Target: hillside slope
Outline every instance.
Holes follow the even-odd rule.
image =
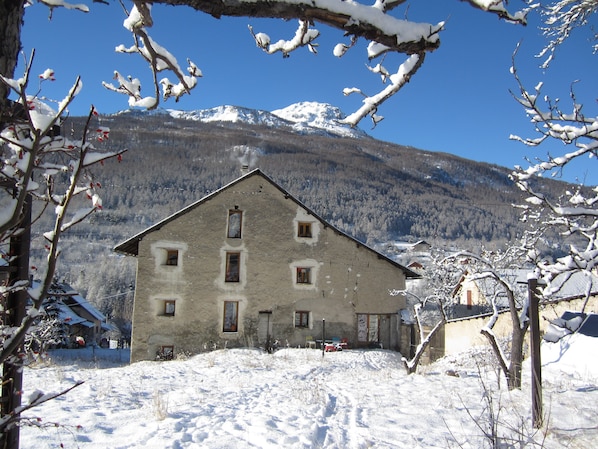
[[[164,217],[229,182],[241,174],[241,166],[258,167],[325,218],[365,242],[404,238],[450,241],[501,242],[513,238],[520,229],[517,212],[510,206],[522,199],[508,177],[509,169],[471,161],[447,154],[428,152],[365,138],[351,138],[298,134],[289,129],[240,123],[205,123],[154,115],[120,115],[103,119],[104,124],[110,126],[112,144],[128,150],[122,163],[99,174],[105,187],[104,199],[105,211],[97,220],[117,221],[125,225],[117,230],[123,237]]]
[[[101,299],[127,294],[134,281],[134,261],[114,254],[111,249],[120,242],[237,178],[243,165],[260,169],[329,222],[371,246],[391,240],[426,240],[436,245],[475,249],[481,245],[499,246],[521,234],[523,227],[512,204],[521,202],[520,194],[508,178],[509,169],[467,160],[448,154],[429,152],[379,141],[366,136],[344,137],[326,130],[303,129],[298,133],[292,122],[288,127],[266,122],[248,124],[241,121],[211,121],[207,123],[188,116],[181,118],[165,113],[136,113],[100,117],[101,125],[111,127],[110,147],[117,149],[128,148],[121,163],[110,160],[94,176],[102,185],[103,210],[64,235],[58,277],[68,282],[98,304],[104,313],[115,316],[129,313],[115,308],[130,308],[131,294],[127,302],[111,301],[105,307]],[[45,257],[42,239],[34,241],[33,264]],[[74,117],[65,128],[81,129],[83,120]],[[544,191],[556,190],[558,183],[543,180],[547,185]],[[37,225],[47,227],[48,220],[42,220]]]

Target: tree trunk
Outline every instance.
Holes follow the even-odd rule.
[[[0,0],[0,74],[7,77],[12,78],[15,70],[21,45],[20,41],[24,10],[24,0]],[[0,83],[0,122],[5,113],[8,102],[7,99],[9,92],[4,83]]]
[[[521,380],[522,373],[523,353],[523,346],[525,334],[525,329],[518,328],[514,328],[512,333],[510,361],[507,378],[508,390],[521,389],[522,378]]]
[[[418,319],[418,326],[420,330],[420,338],[421,340],[416,350],[414,357],[410,360],[403,358],[403,364],[406,370],[407,374],[412,374],[416,372],[418,366],[422,356],[424,355],[425,351],[431,343],[432,339],[442,327],[446,323],[446,319],[441,319],[430,332],[427,337],[423,338],[423,334],[421,325]]]

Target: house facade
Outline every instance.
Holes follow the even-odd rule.
[[[180,353],[193,354],[214,348],[264,346],[275,339],[280,345],[303,346],[309,341],[321,339],[324,323],[326,339],[334,337],[345,339],[351,347],[379,346],[400,350],[400,310],[406,307],[404,296],[391,296],[390,290],[404,290],[406,277],[419,277],[416,273],[398,264],[330,225],[259,170],[254,170],[117,246],[114,251],[137,257],[137,273],[131,345],[131,361],[152,360],[159,356],[168,358]]]
[[[453,294],[455,302],[449,318],[455,319],[486,314],[492,312],[494,303],[499,310],[509,309],[509,303],[504,288],[492,278],[469,278],[467,269],[459,281],[459,282]],[[530,269],[510,269],[508,270],[499,270],[500,277],[514,287],[516,296],[517,306],[520,307],[527,296],[527,277],[530,272]]]

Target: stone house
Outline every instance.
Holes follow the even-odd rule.
[[[417,278],[417,274],[359,242],[325,221],[257,168],[115,247],[115,251],[138,258],[130,361],[151,360],[158,356],[168,358],[180,353],[193,354],[214,348],[265,346],[276,339],[281,345],[302,346],[322,338],[324,319],[326,338],[345,339],[350,347],[365,347],[373,345],[399,350],[401,330],[400,311],[406,307],[405,296],[391,296],[390,290],[404,290],[406,278]]]
[[[504,289],[491,278],[473,279],[468,279],[466,270],[457,285],[453,293],[455,301],[449,318],[456,319],[471,316],[475,316],[489,313],[493,311],[492,304],[494,302],[499,310],[509,309],[509,304]],[[531,270],[521,269],[513,269],[509,270],[500,270],[500,276],[507,282],[515,288],[515,292],[518,303],[518,307],[522,305],[522,301],[527,297],[527,276]]]

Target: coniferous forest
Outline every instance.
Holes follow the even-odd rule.
[[[259,169],[333,225],[371,246],[392,240],[415,241],[423,239],[437,246],[448,248],[475,249],[481,246],[500,247],[520,236],[526,224],[519,222],[519,212],[511,205],[522,203],[521,195],[509,178],[510,169],[463,159],[449,154],[429,152],[366,138],[357,139],[323,135],[298,134],[289,129],[233,123],[205,123],[173,118],[165,114],[125,113],[100,118],[101,125],[110,127],[109,147],[127,150],[121,162],[111,160],[93,173],[95,182],[101,183],[103,209],[64,235],[57,279],[68,282],[124,329],[131,315],[135,275],[135,260],[114,253],[112,249],[115,245],[237,178],[244,164]],[[32,263],[45,257],[42,238],[35,238],[32,247]],[[76,133],[83,123],[82,118],[72,118],[63,128]],[[557,181],[543,181],[547,193],[560,191]],[[46,231],[50,220],[41,217],[34,225]]]

